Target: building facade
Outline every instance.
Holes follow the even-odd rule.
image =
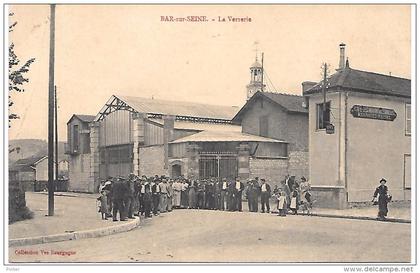
[[[325,101],[322,82],[308,88],[304,93],[308,103],[309,113],[309,174],[315,196],[321,206],[344,208],[353,202],[366,202],[372,200],[372,195],[381,178],[385,178],[390,192],[393,196],[393,200],[410,200],[411,184],[411,81],[407,79],[358,70],[350,68],[349,63],[344,66],[344,51],[340,60],[340,67],[326,82]]]
[[[299,178],[303,176],[308,177],[308,110],[303,106],[304,100],[303,96],[294,95],[279,93],[261,92],[257,92],[247,102],[233,119],[233,122],[241,125],[242,131],[244,133],[268,138],[282,141],[286,144],[281,156],[268,153],[264,155],[256,155],[250,158],[250,172],[253,176],[264,177],[269,177],[272,182],[278,183],[287,174]]]
[[[67,123],[67,143],[65,146],[65,152],[68,156],[68,175],[69,183],[68,188],[70,191],[83,192],[94,192],[94,185],[90,182],[94,179],[91,172],[91,155],[90,151],[91,139],[91,130],[90,126],[96,116],[90,115],[78,115],[74,114]]]

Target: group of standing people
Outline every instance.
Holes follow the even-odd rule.
[[[279,186],[272,187],[263,179],[256,178],[250,179],[246,185],[237,178],[233,180],[224,179],[220,181],[216,178],[204,179],[186,179],[182,177],[173,179],[163,176],[156,175],[152,177],[131,175],[127,177],[116,177],[101,181],[99,188],[99,210],[102,215],[102,220],[112,216],[113,221],[117,221],[117,215],[122,222],[142,214],[147,218],[171,211],[178,208],[219,210],[228,211],[242,211],[243,196],[248,200],[248,208],[250,212],[258,212],[259,200],[261,204],[261,213],[270,212],[270,200],[276,200],[280,215],[285,215],[290,208],[293,213],[297,213],[298,206],[303,197],[309,203],[313,203],[310,199],[310,185],[303,176],[301,183],[294,182],[294,177],[286,176]]]

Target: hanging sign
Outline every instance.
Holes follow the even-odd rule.
[[[334,134],[335,130],[335,128],[333,124],[327,124],[325,128],[326,128],[326,134]]]
[[[354,116],[352,117],[361,118],[374,119],[379,120],[392,121],[397,117],[397,113],[392,109],[383,108],[360,105],[354,105],[351,109],[350,113]]]

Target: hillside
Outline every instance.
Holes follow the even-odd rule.
[[[12,138],[9,142],[9,150],[16,147],[20,147],[19,153],[16,153],[16,151],[9,153],[9,165],[19,159],[36,156],[43,156],[47,155],[48,151],[47,141],[38,139],[15,139],[14,141]],[[68,156],[64,154],[64,142],[59,142],[58,148],[59,152],[58,156],[60,161]]]

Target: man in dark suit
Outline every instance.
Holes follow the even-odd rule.
[[[235,210],[242,212],[242,193],[245,187],[243,183],[242,183],[239,178],[240,177],[236,178],[236,182],[234,183],[235,187]]]
[[[124,201],[126,187],[122,178],[120,177],[114,180],[116,181],[113,184],[112,191],[113,211],[113,221],[117,221],[117,213],[119,213],[120,219],[120,221],[126,221]]]
[[[261,179],[262,184],[261,185],[260,189],[261,195],[261,207],[263,214],[265,211],[265,207],[268,214],[270,211],[270,207],[269,202],[271,194],[271,190],[270,185],[266,183],[265,179]]]
[[[136,178],[134,174],[130,174],[128,178],[125,182],[125,188],[126,186],[124,200],[126,211],[127,209],[127,215],[129,219],[134,219],[133,215],[135,202],[134,197],[135,185],[135,178]]]
[[[216,181],[214,185],[215,197],[215,208],[216,210],[220,210],[221,208],[221,200],[222,186],[222,182],[220,181]]]
[[[229,182],[228,191],[228,210],[231,211],[235,211],[236,209],[236,197],[235,199],[236,194],[235,185],[235,181],[231,181]]]

